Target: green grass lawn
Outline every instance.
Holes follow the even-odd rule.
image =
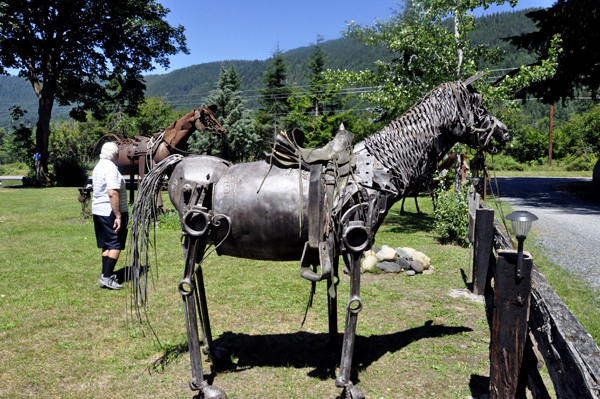
[[[158,277],[150,291],[148,316],[162,344],[157,348],[145,339],[136,339],[127,319],[128,292],[102,290],[96,282],[100,272],[100,254],[96,247],[92,222],[81,220],[76,188],[1,188],[0,193],[0,354],[0,398],[42,397],[59,398],[191,398],[188,381],[191,377],[181,298],[176,290],[184,268],[178,230],[162,229],[157,230]],[[363,310],[360,314],[353,377],[369,398],[463,398],[487,387],[489,332],[482,303],[450,296],[451,290],[465,288],[460,271],[468,267],[469,249],[439,245],[432,230],[432,216],[414,214],[413,203],[408,201],[408,216],[400,217],[395,207],[377,237],[377,244],[413,247],[426,253],[432,259],[433,273],[409,277],[403,274],[365,275],[362,285]],[[226,391],[230,398],[335,398],[341,393],[334,385],[337,358],[324,347],[327,329],[325,286],[319,283],[305,326],[300,329],[311,284],[300,277],[297,262],[266,262],[211,256],[204,267],[212,326],[217,345],[230,349],[235,366],[214,375],[214,383]],[[344,306],[349,294],[348,277],[343,274],[339,289],[339,325],[343,331]],[[423,198],[419,205],[431,214],[431,203]],[[205,375],[212,371],[205,361]],[[123,258],[117,268],[125,265]]]
[[[103,290],[96,284],[101,268],[91,220],[82,220],[77,188],[26,188],[0,187],[0,376],[0,398],[44,397],[53,398],[192,398],[194,394],[187,385],[191,376],[182,302],[177,289],[184,268],[178,229],[157,229],[158,276],[149,291],[149,318],[161,344],[156,348],[148,339],[136,337],[128,319],[128,292]],[[422,251],[432,259],[433,271],[410,278],[403,274],[363,275],[361,295],[364,307],[359,316],[353,378],[369,398],[461,398],[487,391],[489,371],[489,332],[483,304],[463,297],[451,297],[452,290],[466,288],[462,276],[469,268],[469,249],[439,244],[434,233],[431,200],[421,197],[418,204],[427,215],[416,215],[413,201],[406,201],[407,216],[399,216],[399,207],[393,207],[375,239],[377,245],[408,246]],[[297,262],[264,262],[211,255],[203,266],[213,334],[217,344],[231,351],[234,366],[211,375],[208,380],[225,390],[231,398],[337,398],[341,392],[333,385],[337,369],[336,356],[326,349],[327,325],[325,284],[318,284],[314,303],[304,327],[300,329],[311,285],[299,275]],[[566,283],[572,290],[561,293],[584,325],[598,316],[597,309],[583,306],[587,299],[574,283]],[[339,289],[339,326],[343,332],[344,308],[349,292],[349,278],[342,274]],[[210,363],[204,362],[205,374],[211,374]],[[116,269],[126,264],[123,256]],[[548,279],[554,278],[541,266]],[[593,325],[590,332],[597,338]]]

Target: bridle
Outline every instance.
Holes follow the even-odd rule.
[[[468,111],[455,83],[450,81],[450,86],[456,99],[459,110],[459,119],[466,127],[468,132],[477,134],[477,143],[483,148],[487,148],[492,139],[494,131],[498,125],[498,120],[495,118],[490,118],[492,122],[487,128],[478,128],[474,126],[474,114]]]

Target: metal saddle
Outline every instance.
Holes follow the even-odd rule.
[[[335,207],[335,199],[342,191],[355,164],[352,144],[354,135],[341,124],[336,136],[328,143],[322,147],[316,148],[304,148],[304,132],[300,129],[296,129],[290,134],[283,132],[278,134],[272,149],[272,153],[268,154],[270,163],[281,168],[298,168],[310,171],[310,177],[308,201],[308,214],[309,238],[305,245],[300,266],[300,273],[303,278],[314,282],[331,278],[333,257],[335,256],[334,227],[332,212]],[[321,266],[320,274],[316,272],[317,264]]]
[[[352,144],[354,136],[351,132],[347,131],[342,123],[336,135],[332,140],[322,147],[316,148],[304,148],[304,134],[302,130],[297,128],[293,130],[291,134],[284,132],[278,134],[272,149],[272,153],[267,154],[271,163],[283,168],[289,168],[300,167],[306,170],[310,170],[313,164],[326,165],[330,163],[335,166],[339,176],[346,176],[355,164]]]

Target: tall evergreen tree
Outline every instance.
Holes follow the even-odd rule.
[[[313,47],[313,53],[306,65],[310,72],[305,75],[310,83],[309,89],[302,92],[296,92],[295,96],[288,98],[292,109],[288,117],[288,124],[294,127],[300,127],[305,132],[306,138],[305,147],[312,147],[322,146],[332,139],[333,135],[337,132],[341,122],[352,117],[349,111],[343,111],[345,101],[340,98],[339,91],[325,76],[325,63],[327,55],[322,46],[324,40],[322,36],[318,35],[317,40]]]
[[[560,99],[564,99],[576,96],[580,90],[589,90],[596,99],[600,94],[600,5],[597,0],[559,0],[550,8],[533,11],[527,14],[535,23],[539,30],[535,32],[521,35],[511,38],[512,43],[520,47],[536,53],[539,63],[551,50],[551,42],[554,35],[560,34],[563,42],[563,51],[558,58],[558,65],[556,73],[551,79],[534,84],[527,90],[535,96],[544,98],[544,102],[553,103]]]
[[[259,107],[257,115],[257,129],[265,142],[272,142],[279,131],[286,128],[284,120],[290,110],[288,99],[293,92],[288,86],[287,78],[288,68],[283,57],[283,53],[278,44],[272,55],[272,59],[263,76],[262,81],[264,88],[260,90]]]
[[[217,145],[209,145],[215,142],[215,138],[210,136],[210,132],[195,132],[190,141],[189,148],[193,151],[200,151],[205,149],[229,161],[236,162],[247,160],[257,154],[260,149],[260,138],[255,132],[251,112],[246,107],[246,101],[242,98],[240,90],[241,81],[233,65],[228,69],[221,65],[220,75],[216,90],[211,91],[204,101],[207,104],[214,104],[218,107],[216,116],[223,127],[227,130],[227,134],[223,136]],[[212,149],[206,148],[210,146]]]

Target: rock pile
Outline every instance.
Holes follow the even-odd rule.
[[[362,273],[399,273],[405,270],[407,275],[410,276],[423,273],[424,271],[432,268],[430,258],[423,253],[412,248],[403,247],[399,247],[395,249],[385,245],[380,248],[375,246],[370,250],[365,252],[365,257],[361,266]]]

